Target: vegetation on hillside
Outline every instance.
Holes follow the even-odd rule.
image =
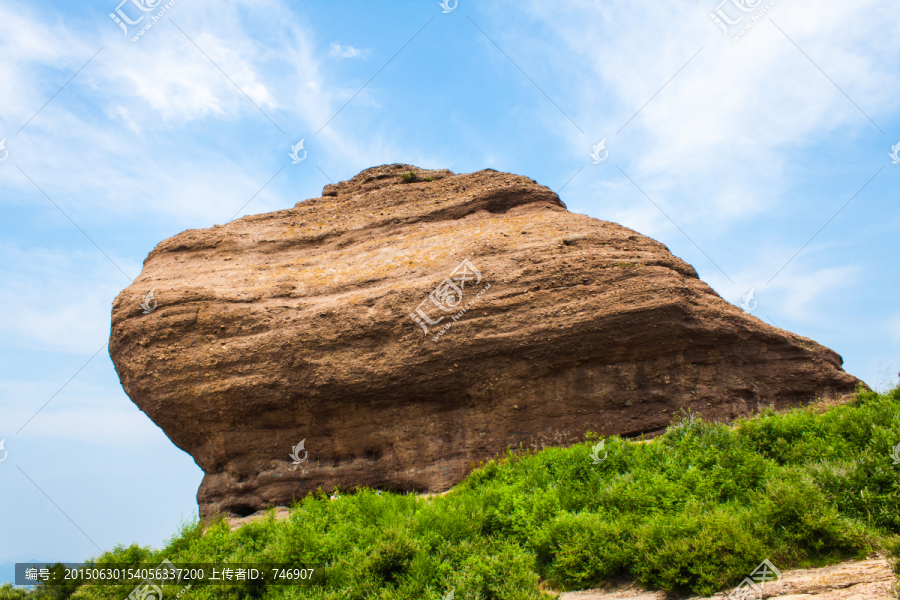
[[[548,591],[591,588],[611,581],[632,580],[649,587],[707,595],[736,585],[767,558],[781,570],[866,556],[873,551],[900,552],[900,467],[890,455],[900,441],[900,386],[884,395],[862,390],[852,402],[823,411],[815,406],[783,413],[768,411],[729,427],[682,414],[662,436],[645,443],[612,437],[601,441],[594,436],[571,448],[547,448],[535,453],[513,451],[476,469],[448,495],[423,499],[415,496],[357,490],[332,500],[322,493],[298,502],[287,520],[263,519],[232,532],[224,521],[206,527],[190,522],[160,550],[121,546],[94,559],[96,564],[176,563],[301,563],[318,565],[314,584],[290,586],[196,586],[183,594],[182,599],[442,599],[452,590],[454,599],[548,599]],[[82,586],[74,590],[39,589],[32,597],[123,600],[135,586]],[[181,588],[166,585],[166,598],[175,597]],[[0,598],[18,598],[15,591],[0,591]]]

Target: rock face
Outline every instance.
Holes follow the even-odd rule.
[[[472,462],[487,459],[509,446],[563,445],[582,440],[586,431],[628,435],[661,431],[680,408],[691,408],[706,419],[729,420],[771,404],[778,408],[803,404],[823,395],[851,392],[860,382],[841,370],[842,357],[813,341],[772,327],[725,301],[662,244],[619,225],[568,212],[556,194],[528,178],[489,170],[466,175],[394,164],[368,169],[347,182],[325,186],[324,197],[299,202],[294,208],[242,218],[224,226],[186,231],[159,244],[146,258],[141,276],[115,299],[109,350],[126,393],[206,474],[197,495],[202,517],[221,512],[244,516],[271,505],[283,505],[320,487],[327,491],[363,486],[424,492],[444,491],[467,473]]]

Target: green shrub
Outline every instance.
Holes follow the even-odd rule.
[[[276,522],[274,514],[232,532],[224,521],[210,524],[188,523],[160,550],[118,547],[96,559],[97,564],[157,562],[165,558],[177,563],[269,562],[318,565],[316,582],[303,586],[196,586],[182,600],[207,599],[441,599],[451,590],[458,599],[537,599],[550,596],[543,589],[583,589],[622,579],[665,590],[706,595],[735,586],[767,558],[780,569],[824,564],[864,555],[879,547],[898,556],[900,547],[900,466],[893,466],[889,450],[900,441],[900,388],[884,394],[862,391],[854,402],[823,412],[810,407],[778,414],[771,410],[729,426],[705,422],[687,412],[675,418],[666,433],[646,444],[613,437],[604,439],[603,459],[596,465],[591,453],[600,438],[588,432],[585,442],[569,448],[551,447],[538,452],[508,450],[504,455],[478,466],[448,495],[429,498],[360,489],[332,501],[322,493],[297,501],[288,519]],[[83,600],[125,598],[130,590],[109,586],[83,586],[70,597]]]
[[[894,572],[898,577],[898,582],[895,589],[900,597],[900,536],[889,536],[884,542],[884,550],[888,558],[892,560]]]
[[[15,588],[10,584],[8,583],[0,586],[0,600],[23,600],[29,597],[26,590],[22,588]]]
[[[726,588],[750,574],[767,554],[766,541],[753,521],[753,515],[746,511],[726,506],[715,506],[695,504],[676,516],[659,515],[646,520],[635,532],[635,551],[630,558],[632,575],[645,586],[677,591],[693,591],[698,594],[709,595]],[[641,555],[644,560],[634,560]]]

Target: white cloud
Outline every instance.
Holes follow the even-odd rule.
[[[822,268],[813,270],[808,267],[797,273],[774,279],[767,289],[775,298],[780,312],[796,322],[811,322],[817,320],[822,305],[839,302],[841,291],[850,289],[858,283],[859,268],[853,266],[839,266],[841,267]]]
[[[0,271],[4,284],[0,289],[0,333],[5,347],[92,355],[104,341],[110,325],[110,299],[130,283],[103,255],[84,239],[86,250],[74,253],[53,252],[38,248],[23,249],[10,244],[0,245],[0,249],[5,259]],[[114,257],[118,264],[134,275],[140,272],[140,267],[122,259]]]
[[[343,46],[336,43],[332,43],[329,52],[331,56],[343,58],[357,58],[366,59],[371,54],[370,49],[359,49],[352,46]]]
[[[9,136],[10,165],[18,165],[81,225],[80,210],[91,219],[176,219],[180,229],[225,221],[274,175],[291,146],[304,136],[313,155],[311,180],[319,176],[314,163],[329,169],[329,157],[337,157],[341,164],[367,167],[403,154],[393,141],[346,134],[345,120],[337,119],[316,134],[358,90],[354,85],[336,87],[322,74],[314,31],[284,3],[266,2],[264,14],[282,27],[266,31],[267,43],[262,45],[242,13],[251,4],[231,1],[213,7],[178,5],[168,13],[202,51],[171,23],[157,24],[135,44],[107,19],[97,24],[102,41],[95,44],[75,37],[60,22],[50,21],[22,6],[15,10],[0,7],[0,46],[4,51],[0,99],[6,100],[0,130],[14,132],[59,89],[49,89],[45,82],[57,78],[61,86],[103,45],[104,49],[68,84],[66,94],[81,94],[117,127],[74,108],[60,94],[17,136]],[[301,198],[285,198],[279,187],[287,172],[258,195],[243,215],[292,205]],[[199,132],[207,138],[211,127],[230,122],[224,132],[251,129],[254,135],[232,145],[197,143],[190,136]],[[21,193],[11,195],[13,203],[24,203],[37,190],[13,169],[5,184]],[[369,51],[338,45],[342,55],[365,56]],[[33,76],[34,71],[58,70],[56,78]],[[375,105],[364,90],[353,102]],[[77,155],[48,149],[79,148]],[[283,144],[283,153],[275,153],[273,144]],[[261,144],[262,156],[253,145]]]
[[[119,119],[131,131],[136,134],[140,134],[142,130],[139,125],[135,122],[131,111],[127,108],[121,105],[114,105],[105,109],[106,114],[112,119]]]
[[[0,63],[0,104],[3,108],[0,122],[7,133],[2,136],[14,135],[78,69],[100,49],[100,45],[89,44],[63,27],[47,24],[45,20],[31,13],[32,7],[25,5],[0,5],[0,55],[3,59]],[[35,76],[36,72],[42,72],[42,77]]]
[[[831,0],[815,4],[781,1],[736,44],[727,39],[708,17],[716,1],[661,6],[650,2],[622,2],[601,5],[584,0],[558,5],[534,2],[527,6],[543,25],[552,29],[563,48],[536,48],[533,53],[547,52],[546,58],[527,55],[528,49],[517,48],[516,53],[534,72],[544,62],[560,69],[573,84],[565,96],[573,117],[587,133],[586,137],[570,126],[563,129],[579,159],[597,139],[608,136],[613,160],[624,165],[650,196],[690,190],[691,206],[681,206],[687,224],[726,226],[751,216],[765,213],[784,200],[792,181],[786,170],[800,151],[839,130],[880,140],[881,134],[855,106],[769,21],[769,16],[877,122],[900,105],[900,60],[895,49],[900,30],[900,5],[866,0],[852,4]],[[511,35],[503,44],[522,44],[522,39]],[[639,114],[617,135],[620,128],[644,105]]]
[[[185,122],[210,116],[232,119],[258,110],[253,103],[264,111],[273,112],[280,107],[268,88],[261,81],[263,77],[256,63],[261,59],[259,51],[242,42],[237,32],[222,32],[218,34],[208,31],[190,32],[193,43],[176,28],[167,28],[157,32],[153,53],[143,52],[141,47],[126,47],[128,51],[121,54],[108,53],[101,61],[103,76],[102,88],[112,90],[121,97],[131,96],[142,100],[166,122]],[[245,93],[254,103],[248,102]]]

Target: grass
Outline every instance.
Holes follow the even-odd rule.
[[[412,183],[420,181],[418,174],[412,171],[399,175],[401,179],[404,183]],[[427,176],[420,180],[428,182],[434,181],[433,177]]]
[[[682,593],[709,595],[736,585],[767,557],[780,569],[822,565],[881,551],[900,555],[900,465],[892,465],[891,448],[900,442],[900,387],[883,394],[861,390],[854,401],[826,411],[811,406],[783,413],[768,411],[729,427],[682,414],[663,435],[646,444],[613,437],[605,439],[606,460],[595,466],[589,455],[598,438],[591,433],[583,444],[533,453],[511,452],[476,469],[448,495],[424,498],[358,489],[331,501],[322,493],[298,502],[287,520],[276,521],[273,513],[232,533],[223,521],[204,527],[198,522],[187,523],[161,550],[122,545],[96,559],[97,564],[157,563],[166,558],[177,564],[271,562],[320,564],[315,585],[253,589],[249,586],[195,586],[182,599],[440,599],[453,590],[456,599],[524,600],[555,597],[547,591],[585,589],[613,581],[635,581],[642,585]],[[33,597],[122,600],[134,586],[94,585],[50,596],[51,588],[39,589]],[[165,597],[174,597],[180,588],[169,586]],[[18,598],[12,592],[0,591],[0,598]]]

